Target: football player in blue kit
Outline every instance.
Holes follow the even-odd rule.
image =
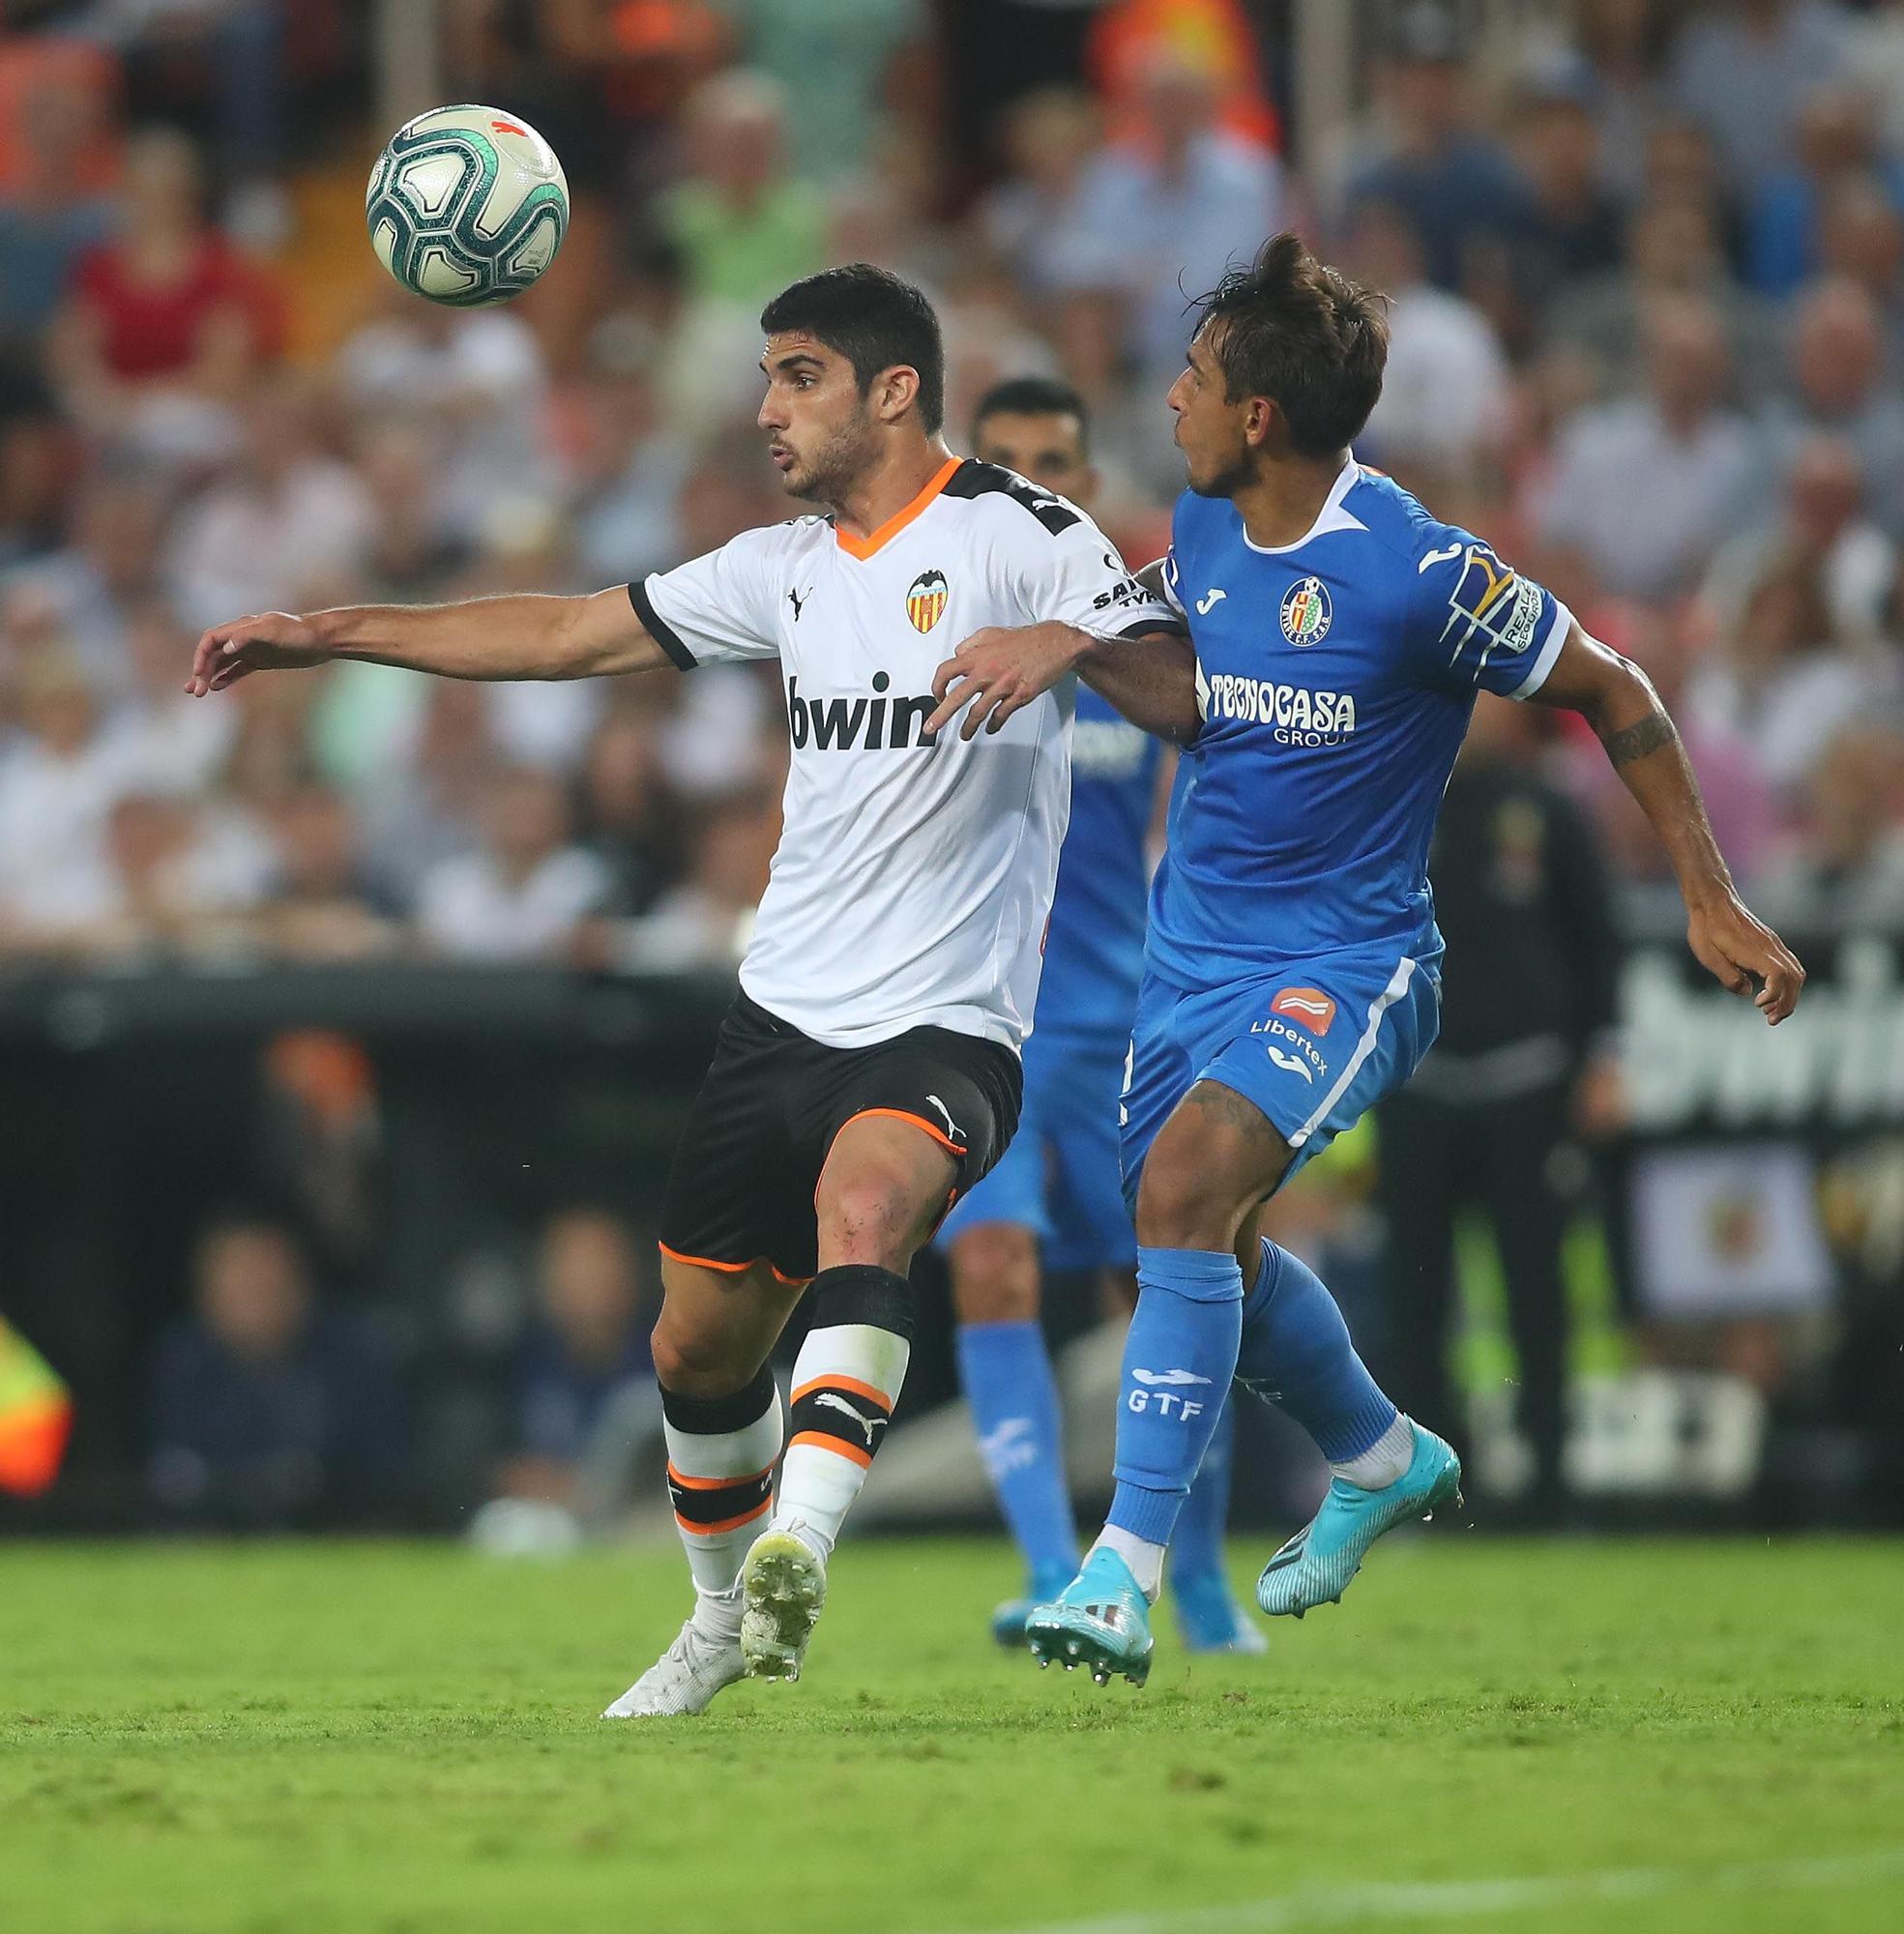
[[[1116,1108],[1142,969],[1149,864],[1145,845],[1160,782],[1164,747],[1087,687],[1078,687],[1073,729],[1071,808],[1047,931],[1034,1030],[1025,1046],[1025,1096],[1017,1132],[1000,1162],[951,1211],[936,1239],[951,1273],[959,1368],[988,1475],[1026,1566],[1029,1593],[997,1606],[991,1627],[1000,1644],[1022,1647],[1031,1605],[1056,1596],[1075,1572],[1079,1552],[1066,1474],[1058,1395],[1040,1316],[1042,1273],[1112,1274],[1128,1302],[1137,1259],[1134,1228],[1121,1187]],[[998,384],[976,406],[970,443],[975,456],[1021,475],[1095,514],[1098,476],[1089,459],[1085,403],[1070,388],[1045,378],[1023,378]],[[1190,1652],[1262,1652],[1267,1642],[1231,1593],[1222,1563],[1229,1487],[1229,1419],[1226,1412],[1191,1485],[1170,1552],[1170,1584],[1181,1634]]]
[[[1574,711],[1588,721],[1668,853],[1686,907],[1688,945],[1709,972],[1777,1024],[1795,1009],[1804,973],[1787,948],[1743,905],[1715,843],[1678,734],[1642,670],[1586,634],[1564,606],[1469,532],[1438,522],[1408,491],[1355,463],[1350,448],[1380,394],[1388,343],[1383,303],[1281,234],[1206,299],[1169,403],[1188,472],[1168,556],[1151,569],[1191,629],[1199,728],[1180,758],[1165,859],[1153,885],[1146,962],[1122,1110],[1125,1187],[1134,1196],[1141,1293],[1126,1349],[1111,1513],[1077,1577],[1027,1621],[1035,1656],[1142,1685],[1151,1661],[1150,1609],[1185,1495],[1233,1378],[1273,1399],[1310,1432],[1333,1473],[1317,1515],[1272,1558],[1257,1585],[1264,1611],[1297,1616],[1339,1597],[1377,1537],[1458,1495],[1459,1463],[1442,1438],[1397,1411],[1361,1363],[1335,1302],[1310,1270],[1257,1230],[1260,1207],[1300,1166],[1406,1078],[1436,1038],[1442,952],[1425,867],[1435,815],[1479,689]],[[1064,676],[1088,648],[1064,626],[976,635],[940,670],[938,724],[963,710],[962,733],[990,728]]]

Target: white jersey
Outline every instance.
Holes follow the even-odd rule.
[[[1069,798],[1070,680],[1018,711],[997,734],[925,736],[934,670],[981,628],[1060,620],[1105,637],[1183,625],[1129,575],[1117,553],[1083,512],[1004,469],[952,458],[917,498],[867,539],[852,538],[819,515],[745,533],[716,551],[629,588],[642,624],[684,669],[704,661],[778,659],[792,744],[781,837],[740,980],[749,997],[815,1040],[856,1048],[929,1024],[1019,1046],[1030,1026]]]

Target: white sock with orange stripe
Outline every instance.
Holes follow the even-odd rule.
[[[751,1383],[734,1395],[713,1398],[688,1397],[661,1389],[670,1496],[698,1597],[697,1620],[711,1629],[738,1631],[741,1609],[734,1590],[746,1553],[772,1506],[773,1472],[781,1449],[783,1431],[780,1399],[769,1366],[764,1365]]]
[[[874,1265],[848,1265],[823,1272],[813,1282],[815,1321],[800,1350],[794,1370],[791,1431],[774,1519],[775,1528],[794,1529],[826,1555],[831,1553],[845,1515],[861,1490],[901,1388],[909,1360],[912,1295],[905,1277]]]

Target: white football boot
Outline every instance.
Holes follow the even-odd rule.
[[[740,1643],[744,1673],[749,1678],[793,1681],[800,1677],[804,1656],[826,1598],[826,1561],[820,1550],[792,1528],[769,1529],[752,1543],[741,1571],[743,1605]]]
[[[739,1634],[701,1624],[698,1613],[685,1623],[679,1634],[658,1661],[600,1714],[605,1719],[677,1716],[700,1714],[721,1690],[745,1675]]]

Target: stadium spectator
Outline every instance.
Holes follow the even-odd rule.
[[[374,891],[362,875],[357,823],[346,800],[325,787],[306,784],[275,803],[269,821],[274,862],[255,935],[272,955],[295,960],[340,961],[374,959],[395,952],[401,931],[375,901]]]
[[[196,630],[234,611],[327,603],[361,576],[371,537],[373,513],[360,475],[322,448],[313,419],[315,399],[296,379],[279,378],[251,386],[242,407],[242,440],[227,475],[183,513],[172,542],[173,586],[180,612]]]
[[[1063,252],[1062,280],[1070,283],[1112,273],[1130,300],[1131,344],[1145,381],[1177,367],[1183,357],[1186,292],[1202,293],[1248,252],[1253,238],[1287,225],[1280,165],[1262,149],[1225,131],[1219,124],[1217,82],[1206,65],[1175,52],[1161,56],[1146,72],[1144,86],[1154,145],[1144,149],[1111,144],[1091,160],[1078,189],[1075,223]]]
[[[1071,89],[1044,89],[1026,96],[1012,104],[1004,120],[999,138],[1008,172],[986,192],[977,212],[980,230],[1009,267],[1020,290],[1033,299],[1048,296],[1079,269],[1064,260],[1068,249],[1074,255],[1081,245],[1073,234],[1080,219],[1080,195],[1089,165],[1100,148],[1102,132],[1098,110],[1087,94]]]
[[[13,951],[36,951],[93,920],[109,896],[105,838],[110,808],[129,788],[123,759],[102,727],[100,710],[78,659],[71,651],[52,648],[34,654],[15,677],[16,736],[0,756],[0,943]]]
[[[77,260],[109,237],[112,203],[92,185],[82,162],[99,139],[102,119],[98,90],[73,76],[55,73],[26,95],[20,121],[21,162],[17,178],[0,197],[0,350],[26,350],[58,312]]]
[[[1720,640],[1688,681],[1685,716],[1699,723],[1722,727],[1743,735],[1754,746],[1764,777],[1789,805],[1796,803],[1804,781],[1830,742],[1849,723],[1895,696],[1895,665],[1849,648],[1834,632],[1822,560],[1801,543],[1767,553],[1736,631]]]
[[[1624,207],[1603,166],[1598,130],[1593,118],[1591,82],[1576,64],[1564,62],[1538,66],[1517,90],[1516,154],[1527,185],[1527,206],[1516,230],[1504,238],[1509,264],[1507,282],[1513,299],[1512,335],[1518,343],[1532,335],[1534,322],[1558,288],[1617,268],[1624,245]]]
[[[1833,633],[1851,642],[1867,643],[1877,639],[1898,573],[1898,547],[1868,515],[1863,476],[1856,450],[1844,437],[1814,431],[1796,444],[1786,470],[1783,499],[1773,518],[1733,537],[1716,555],[1701,594],[1722,635],[1737,631],[1767,555],[1795,549],[1819,560]]]
[[[1781,454],[1791,461],[1801,439],[1822,432],[1842,438],[1856,454],[1870,512],[1894,536],[1904,535],[1904,404],[1889,375],[1881,317],[1869,295],[1857,283],[1841,277],[1820,282],[1806,292],[1796,309],[1792,333],[1790,396],[1774,399],[1768,409],[1768,421]]]
[[[1904,206],[1904,160],[1880,155],[1875,140],[1876,103],[1861,85],[1841,81],[1818,90],[1802,103],[1796,135],[1796,160],[1792,165],[1777,170],[1758,186],[1750,207],[1747,268],[1750,283],[1771,298],[1786,296],[1817,271],[1823,208],[1832,187],[1842,179],[1863,176],[1880,187],[1893,207]]]
[[[1640,205],[1627,220],[1622,267],[1555,290],[1546,309],[1543,335],[1548,343],[1591,358],[1603,392],[1637,389],[1642,376],[1644,321],[1647,310],[1661,301],[1689,296],[1711,307],[1721,320],[1738,393],[1756,396],[1779,376],[1779,340],[1766,304],[1743,290],[1733,278],[1711,209],[1697,198],[1678,194]]]
[[[688,971],[730,968],[739,964],[752,931],[755,911],[767,884],[769,865],[779,835],[779,812],[773,799],[744,795],[727,798],[698,817],[690,837],[693,856],[685,878],[658,897],[647,913],[611,942],[615,963],[651,971]]]
[[[1893,156],[1904,152],[1904,5],[1898,0],[1880,0],[1858,17],[1853,29],[1853,46],[1849,67],[1868,92],[1878,113],[1878,134],[1883,149]]]
[[[1690,593],[1720,539],[1755,507],[1762,468],[1759,444],[1745,421],[1720,403],[1728,369],[1721,325],[1710,306],[1688,297],[1659,302],[1644,320],[1647,394],[1593,406],[1563,430],[1539,519],[1545,540],[1578,543],[1605,584],[1643,598],[1666,599]]]
[[[1387,153],[1351,176],[1350,204],[1372,196],[1406,208],[1422,241],[1429,278],[1445,290],[1462,291],[1473,270],[1477,250],[1491,252],[1526,219],[1526,193],[1507,150],[1477,128],[1469,101],[1465,44],[1453,11],[1431,0],[1408,0],[1393,20],[1378,85],[1388,130]]]
[[[215,719],[184,693],[176,672],[195,640],[167,599],[147,593],[122,606],[127,667],[131,675],[130,689],[109,715],[106,735],[132,784],[173,799],[191,798],[212,791],[237,733],[237,716],[230,710]]]
[[[397,736],[391,761],[366,775],[361,795],[366,834],[366,864],[378,895],[406,909],[414,907],[424,882],[448,862],[472,853],[490,777],[500,761],[484,689],[475,685],[432,681],[414,722]]]
[[[0,584],[20,565],[35,562],[55,548],[59,542],[69,470],[70,439],[57,407],[42,379],[34,371],[11,366],[0,356]]]
[[[1345,258],[1358,278],[1389,295],[1390,348],[1383,390],[1361,441],[1369,458],[1415,489],[1432,491],[1436,485],[1467,488],[1501,449],[1509,427],[1511,382],[1507,359],[1488,318],[1472,302],[1425,280],[1423,252],[1406,213],[1400,206],[1366,197],[1357,208]]]
[[[1894,725],[1853,722],[1831,739],[1808,775],[1802,792],[1801,836],[1764,876],[1759,894],[1795,931],[1893,929],[1904,923],[1904,738]]]
[[[1565,53],[1579,59],[1589,74],[1588,100],[1597,132],[1600,161],[1608,181],[1629,198],[1638,191],[1647,133],[1668,105],[1667,62],[1675,23],[1675,0],[1575,0],[1572,40]]]
[[[1483,1216],[1499,1251],[1519,1374],[1513,1394],[1516,1421],[1534,1455],[1529,1514],[1550,1520],[1561,1507],[1567,1315],[1561,1248],[1589,1181],[1577,1135],[1602,1136],[1620,1126],[1620,1088],[1612,1038],[1618,946],[1608,875],[1589,825],[1566,795],[1539,774],[1534,714],[1483,695],[1444,799],[1429,863],[1438,917],[1455,968],[1445,987],[1440,1039],[1410,1086],[1385,1103],[1378,1117],[1380,1193],[1391,1254],[1391,1387],[1409,1413],[1459,1420],[1448,1374],[1454,1316],[1454,1219],[1470,1208]]]
[[[653,1311],[628,1228],[619,1217],[603,1210],[578,1207],[559,1211],[543,1225],[539,1244],[535,1282],[535,1313],[515,1352],[513,1450],[497,1475],[497,1492],[588,1511],[608,1500],[591,1494],[590,1477],[614,1499],[626,1488],[613,1480],[660,1438],[660,1419],[647,1334]]]
[[[789,168],[786,152],[787,96],[779,82],[765,73],[735,71],[714,76],[694,92],[682,116],[687,173],[659,196],[655,212],[662,234],[682,254],[689,295],[698,302],[736,308],[751,316],[778,288],[820,266],[825,256],[826,208],[822,194]]]
[[[1713,132],[1732,176],[1755,186],[1792,159],[1801,103],[1817,87],[1836,80],[1848,71],[1851,45],[1846,11],[1824,0],[1724,0],[1699,12],[1682,29],[1672,65],[1673,89],[1680,103]]]
[[[222,448],[229,434],[223,412],[238,400],[249,376],[281,349],[283,322],[278,291],[259,269],[244,259],[205,218],[206,184],[198,156],[183,135],[155,130],[130,141],[113,239],[85,252],[73,268],[69,305],[54,329],[48,357],[76,419],[97,434],[124,434],[170,457],[199,457]]]
[[[581,776],[581,824],[586,846],[603,864],[613,881],[608,903],[620,915],[646,913],[677,868],[686,832],[667,786],[662,755],[663,728],[653,711],[623,704],[604,717],[590,742]]]
[[[674,511],[689,457],[681,439],[666,426],[658,365],[661,346],[652,329],[630,318],[618,327],[599,329],[591,345],[587,449],[580,465],[575,537],[578,565],[590,578],[603,582],[641,577],[682,556]]]
[[[603,909],[612,884],[605,868],[592,854],[571,843],[568,806],[558,780],[532,767],[504,768],[492,775],[484,788],[480,849],[442,863],[423,880],[416,911],[422,939],[432,952],[467,961],[524,961],[564,957],[581,922]]]
[[[1894,357],[1904,344],[1904,219],[1881,185],[1868,176],[1840,177],[1826,193],[1819,230],[1819,264],[1825,276],[1845,278],[1862,286],[1884,317],[1889,348]]]
[[[883,121],[900,102],[916,113],[929,95],[929,75],[922,70],[933,25],[926,0],[721,0],[736,27],[744,59],[757,71],[775,75],[801,108],[790,124],[793,163],[804,177],[825,187],[852,173],[877,146]]]
[[[409,1465],[407,1401],[392,1353],[372,1326],[351,1312],[325,1306],[289,1232],[266,1220],[232,1218],[214,1223],[200,1239],[192,1259],[192,1313],[162,1337],[151,1377],[152,1448],[147,1469],[150,1496],[165,1518],[253,1531],[366,1521],[399,1500]]]

